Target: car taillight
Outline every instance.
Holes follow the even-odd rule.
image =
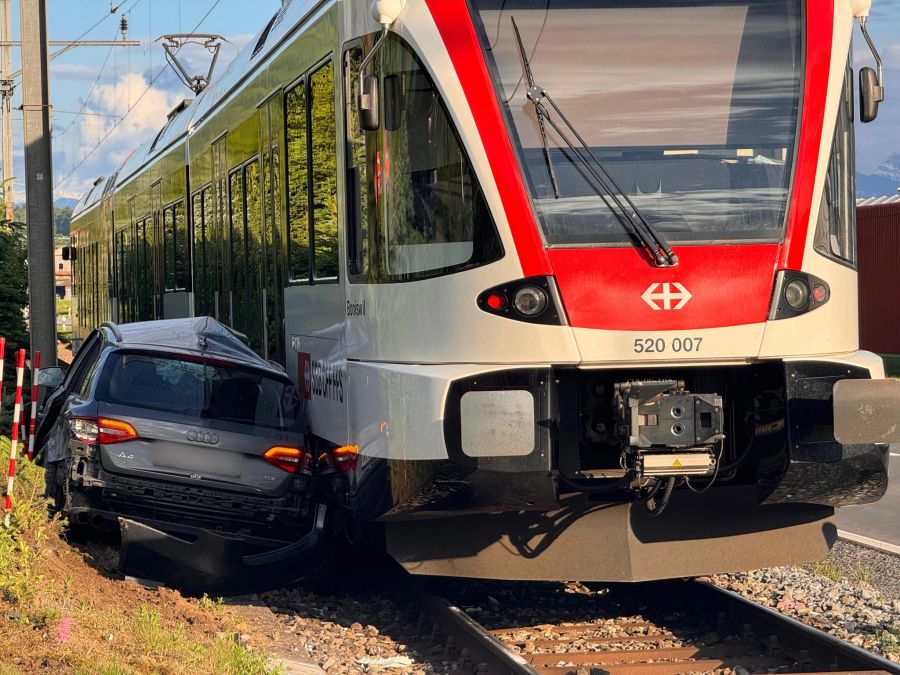
[[[291,473],[295,473],[300,465],[303,455],[303,450],[299,448],[286,446],[275,446],[267,450],[263,455],[263,459],[277,467]]]
[[[97,420],[88,418],[73,418],[70,423],[71,430],[76,439],[82,442],[92,444],[97,442],[99,433]]]
[[[345,471],[355,469],[359,455],[359,445],[348,445],[335,448],[332,452],[332,456],[338,469]]]
[[[110,418],[73,418],[70,424],[73,435],[79,440],[86,443],[112,444],[135,439],[139,437],[135,428],[130,423]]]

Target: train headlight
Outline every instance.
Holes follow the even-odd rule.
[[[808,285],[802,279],[795,279],[786,284],[784,291],[784,297],[789,306],[796,310],[801,310],[808,306],[810,293]]]
[[[514,305],[517,311],[526,316],[533,317],[542,313],[546,308],[548,304],[548,299],[546,293],[541,289],[535,286],[528,285],[519,288],[514,297]]]

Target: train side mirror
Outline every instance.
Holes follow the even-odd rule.
[[[379,115],[379,84],[377,75],[368,75],[361,78],[359,98],[358,101],[358,112],[360,125],[363,130],[368,131],[374,131],[378,129],[380,124]]]
[[[870,67],[862,67],[859,72],[859,85],[860,119],[862,123],[868,123],[876,119],[878,113],[879,103],[884,100],[884,92],[883,87],[880,83],[875,70]]]
[[[66,261],[70,261],[72,257],[72,249],[68,246],[64,246],[61,251],[62,260]]]

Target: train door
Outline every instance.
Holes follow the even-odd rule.
[[[312,430],[316,435],[333,440],[346,438],[346,407],[344,385],[343,323],[345,318],[339,259],[337,180],[338,173],[334,61],[329,58],[312,68],[286,91],[284,102],[286,141],[287,269],[285,295],[286,330],[291,345],[289,361],[296,362],[298,379],[310,404],[308,408]]]
[[[280,225],[283,221],[281,206],[281,141],[283,122],[281,107],[282,96],[280,90],[259,107],[260,167],[262,210],[261,244],[258,249],[262,256],[258,268],[261,293],[262,353],[265,358],[284,363],[283,317],[282,244],[283,238]]]

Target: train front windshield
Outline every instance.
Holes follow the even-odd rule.
[[[547,242],[551,245],[595,245],[628,243],[628,235],[592,174],[593,161],[578,142],[575,131],[645,218],[671,242],[774,241],[782,239],[797,136],[802,74],[803,23],[800,0],[685,2],[646,0],[473,0],[475,19],[501,104],[504,108]],[[545,89],[572,127],[544,100],[550,118],[568,139],[568,143],[545,117],[543,139],[539,116],[527,95],[526,63],[537,87]]]

